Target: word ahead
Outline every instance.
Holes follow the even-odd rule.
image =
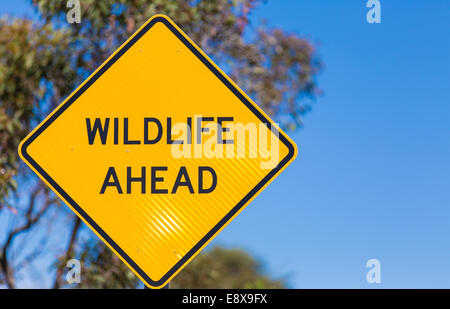
[[[211,167],[199,166],[198,169],[198,193],[211,193],[215,188],[217,184],[217,176],[215,171]],[[132,194],[132,182],[140,183],[141,188],[140,193],[143,194],[147,193],[147,169],[144,165],[141,169],[141,173],[139,177],[132,177],[132,167],[126,167],[126,194]],[[188,173],[186,167],[182,166],[179,170],[176,180],[170,192],[172,194],[176,194],[179,187],[185,187],[190,193],[194,193],[194,189]],[[151,172],[150,182],[151,184],[151,194],[168,194],[170,190],[158,188],[156,186],[158,182],[163,182],[164,178],[160,176],[157,176],[157,172],[167,171],[169,169],[165,166],[155,166],[150,168]],[[104,194],[107,187],[113,187],[117,189],[117,193],[122,194],[123,190],[114,167],[109,167],[107,174],[99,194]],[[212,184],[207,188],[203,187],[204,172],[208,172],[212,177]]]

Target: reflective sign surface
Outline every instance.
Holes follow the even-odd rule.
[[[293,142],[167,17],[158,15],[148,21],[81,85],[22,142],[19,151],[22,158],[149,287],[162,287],[179,271],[278,174],[295,158],[296,148]]]

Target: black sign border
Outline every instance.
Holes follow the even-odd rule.
[[[165,16],[156,16],[141,29],[122,47],[92,76],[88,79],[84,85],[79,89],[27,139],[22,145],[19,150],[23,156],[40,174],[89,224],[97,233],[101,235],[106,242],[137,272],[146,283],[154,287],[160,287],[176,272],[218,231],[262,188],[295,156],[295,147],[276,127],[271,125],[271,121],[268,119],[256,108],[246,98],[212,63],[209,59],[202,54]],[[159,22],[163,24],[205,65],[209,68],[211,72],[251,110],[258,118],[262,122],[279,137],[282,142],[287,146],[289,152],[277,166],[273,169],[223,218],[184,256],[160,279],[155,281],[150,278],[103,230],[52,178],[27,152],[28,146],[47,128],[74,102],[108,69],[153,26]]]

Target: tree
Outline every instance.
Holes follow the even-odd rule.
[[[201,253],[170,282],[170,288],[245,288],[249,289],[254,288],[284,288],[286,283],[282,280],[275,280],[264,275],[264,270],[261,263],[244,251],[239,249],[230,249],[219,247],[215,247],[211,250]],[[126,265],[108,248],[100,241],[96,240],[92,240],[85,244],[81,251],[81,284],[77,285],[66,284],[65,287],[97,288],[137,288],[142,285],[140,281]]]
[[[265,275],[261,263],[255,259],[246,252],[240,249],[228,249],[220,247],[214,247],[212,250],[202,253],[187,266],[170,284],[170,288],[243,288],[247,289],[258,288],[284,288],[286,283],[282,280],[272,279]]]
[[[302,125],[302,116],[310,110],[310,104],[319,92],[316,83],[316,76],[321,67],[313,46],[308,40],[280,29],[252,25],[248,20],[252,10],[261,2],[257,0],[183,0],[179,1],[159,0],[102,0],[81,0],[81,23],[70,24],[65,21],[67,10],[65,1],[31,0],[41,18],[39,23],[24,19],[0,19],[0,212],[6,223],[0,225],[0,284],[14,288],[23,268],[32,266],[35,259],[43,252],[51,252],[57,262],[53,287],[60,287],[63,282],[63,271],[64,261],[75,255],[84,257],[89,261],[97,260],[98,272],[107,272],[108,266],[116,262],[112,254],[102,245],[92,246],[91,242],[96,238],[67,208],[59,206],[58,199],[26,168],[20,162],[17,155],[18,144],[30,130],[38,123],[80,83],[104,61],[115,49],[152,15],[160,13],[170,16],[217,63],[226,68],[227,73],[267,112],[288,129],[296,129]],[[43,233],[61,220],[65,220],[64,228],[58,233]],[[179,286],[187,286],[191,279],[179,279]],[[91,278],[88,286],[96,286],[98,278]],[[211,256],[228,251],[210,251]],[[66,244],[61,246],[62,236],[67,239]],[[217,286],[219,282],[209,281]],[[30,237],[40,238],[31,241]]]

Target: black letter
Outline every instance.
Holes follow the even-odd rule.
[[[167,171],[167,167],[163,166],[159,167],[158,166],[154,167],[151,167],[151,193],[154,194],[167,194],[169,190],[165,189],[156,189],[156,182],[160,182],[164,181],[164,178],[162,177],[156,177],[156,171]]]
[[[209,132],[209,128],[202,128],[202,121],[214,121],[214,117],[198,117],[197,120],[197,129],[196,127],[197,133],[197,144],[201,144],[202,136],[202,132]]]
[[[171,121],[171,117],[168,117],[167,120],[167,144],[181,144],[185,143],[181,140],[172,140],[171,133],[172,126]]]
[[[158,142],[161,138],[162,136],[162,126],[159,120],[155,118],[144,118],[144,144],[154,144]],[[152,140],[148,140],[148,124],[149,122],[153,122],[157,125],[158,129],[158,133],[156,138]]]
[[[199,166],[199,176],[198,174],[199,185],[198,183],[199,188],[198,192],[201,193],[208,193],[212,192],[215,188],[217,184],[217,176],[215,172],[211,167],[203,166]],[[207,189],[203,188],[203,171],[209,171],[211,174],[212,178],[212,182],[211,187]]]
[[[104,194],[106,187],[110,186],[114,186],[116,187],[119,194],[122,194],[122,190],[116,173],[114,167],[109,167],[103,184],[101,189],[100,194]],[[110,182],[109,180],[112,175],[113,179],[113,182]]]
[[[127,194],[130,194],[131,192],[131,182],[141,182],[141,193],[144,194],[146,193],[146,169],[145,167],[141,167],[142,174],[141,177],[131,177],[131,167],[127,167]]]
[[[171,193],[174,194],[176,193],[179,186],[186,186],[188,187],[191,194],[194,193],[194,192],[189,176],[187,172],[186,167],[182,166],[179,171],[178,175]],[[184,175],[185,181],[181,182],[181,179]]]
[[[106,126],[102,127],[100,118],[96,118],[94,122],[94,126],[92,130],[90,118],[86,118],[87,131],[89,144],[92,145],[94,142],[97,131],[99,131],[101,142],[104,145],[106,143],[109,124],[109,118],[105,118],[105,125]]]
[[[187,144],[191,144],[192,136],[192,119],[193,118],[189,117],[187,119]]]
[[[223,128],[222,126],[222,122],[227,121],[233,121],[233,117],[218,117],[217,119],[218,125],[221,129],[220,131],[218,128],[217,135],[218,144],[233,144],[234,142],[234,140],[223,140],[222,132],[229,132],[230,130],[230,128]]]
[[[129,140],[128,137],[128,118],[124,118],[124,144],[140,144],[140,141],[138,140]]]
[[[119,132],[118,134],[119,128],[119,120],[118,118],[114,118],[114,144],[117,145],[118,143],[118,136]]]

